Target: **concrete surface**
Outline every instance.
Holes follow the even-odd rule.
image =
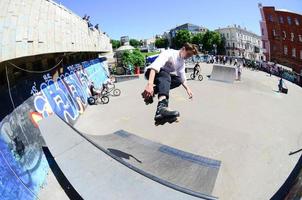
[[[109,37],[104,34],[102,30],[98,31],[89,29],[86,21],[68,9],[52,0],[27,0],[21,1],[1,0],[0,3],[0,62],[16,58],[50,53],[67,52],[111,52],[112,48]],[[101,13],[103,8],[100,8]]]
[[[204,194],[211,195],[214,187],[221,163],[218,161],[198,155],[191,154],[171,147],[142,138],[122,130],[120,130],[112,134],[104,136],[93,136],[87,135],[87,137],[100,146],[106,149],[111,153],[122,159],[129,164],[138,168],[158,178],[171,183],[180,187],[188,189],[195,192]]]
[[[124,199],[128,200],[137,199],[145,199],[149,200],[158,199],[171,200],[194,199],[198,199],[197,197],[191,196],[162,185],[126,167],[109,156],[80,135],[75,132],[72,128],[67,125],[56,116],[51,116],[38,123],[42,134],[50,151],[53,152],[52,155],[62,171],[72,185],[84,200],[105,199],[105,200],[118,199]],[[68,145],[64,145],[64,142],[58,142],[60,138],[71,139],[68,143]],[[57,129],[52,129],[55,123]]]
[[[302,127],[301,120],[302,106],[301,102],[302,96],[301,88],[291,83],[286,82],[289,91],[288,95],[277,93],[278,77],[269,77],[263,72],[255,72],[243,68],[242,81],[228,84],[222,82],[210,81],[205,77],[212,72],[212,64],[203,64],[200,69],[205,78],[202,82],[192,81],[188,82],[194,93],[194,100],[189,100],[184,90],[179,88],[171,92],[170,107],[181,112],[181,123],[168,124],[164,126],[155,127],[153,119],[156,107],[156,103],[146,106],[140,96],[145,86],[146,82],[143,78],[115,85],[123,91],[121,97],[112,97],[109,104],[88,107],[75,126],[83,132],[98,135],[108,134],[121,129],[128,131],[145,138],[186,151],[223,161],[219,172],[213,194],[221,199],[243,200],[256,199],[269,199],[278,190],[292,170],[299,158],[299,154],[288,156],[288,152],[300,149],[302,145]]]

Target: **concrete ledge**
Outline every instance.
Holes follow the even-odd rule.
[[[139,75],[116,75],[115,77],[114,75],[115,81],[116,82],[120,82],[132,80],[137,79],[139,79]]]
[[[185,70],[186,73],[193,72],[194,68],[195,67],[186,67]]]

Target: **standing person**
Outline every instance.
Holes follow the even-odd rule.
[[[278,89],[279,87],[279,92],[283,92],[283,80],[281,77],[279,80]]]
[[[168,105],[170,96],[169,95],[170,90],[178,87],[182,84],[191,100],[193,98],[193,94],[187,83],[186,79],[185,70],[185,60],[193,56],[198,54],[198,46],[186,42],[180,50],[176,50],[170,49],[165,51],[161,53],[158,57],[151,65],[146,68],[145,76],[148,82],[142,94],[146,105],[153,103],[153,96],[158,93],[158,103],[157,108],[154,119],[156,121],[167,118],[172,117],[177,117],[180,115],[178,111],[169,110]]]
[[[236,57],[234,61],[234,66],[237,66],[238,65],[238,61]]]
[[[240,81],[241,81],[242,69],[241,65],[239,65],[241,64],[237,65],[237,76],[238,76],[237,80]]]
[[[271,77],[273,69],[273,65],[272,67],[269,63],[268,68],[268,69],[270,77]]]
[[[232,57],[230,57],[230,65],[232,65]]]
[[[225,65],[227,61],[227,60],[226,56],[223,56],[223,64]]]

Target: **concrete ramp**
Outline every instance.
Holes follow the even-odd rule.
[[[121,158],[128,163],[136,167],[161,179],[190,190],[200,193],[211,195],[220,166],[220,161],[196,155],[186,152],[158,143],[153,142],[122,130],[109,135],[103,136],[87,136],[95,143],[105,148],[113,154]]]
[[[213,67],[210,79],[213,80],[225,82],[229,83],[233,83],[235,81],[236,77],[236,70],[235,68],[231,66],[219,65],[213,65]]]
[[[208,194],[202,193],[201,191],[211,192],[212,191],[219,168],[220,162],[197,156],[184,152],[146,140],[122,131],[106,136],[88,136],[79,132],[56,116],[52,116],[38,123],[42,134],[51,153],[60,168],[71,184],[83,199],[127,199],[163,199],[167,200],[184,199],[218,199]],[[209,179],[209,186],[207,186],[207,179]],[[162,174],[162,177],[158,177],[157,174]],[[158,168],[158,172],[153,170]]]

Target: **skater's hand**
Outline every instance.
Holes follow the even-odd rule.
[[[191,90],[189,88],[186,90],[190,100],[191,99],[193,98],[193,94]]]
[[[153,84],[150,84],[148,83],[143,93],[144,98],[148,98],[153,96],[154,93]]]

